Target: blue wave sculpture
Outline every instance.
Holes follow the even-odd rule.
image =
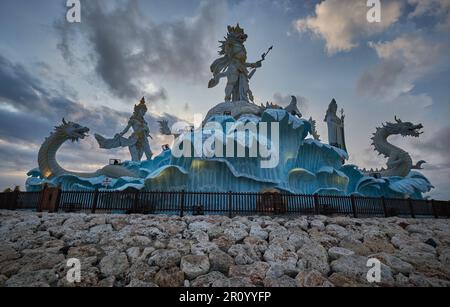
[[[376,197],[382,196],[400,198],[410,197],[416,199],[423,199],[423,194],[431,190],[432,186],[428,179],[416,171],[412,171],[405,177],[398,176],[375,178],[363,172],[353,165],[344,165],[349,155],[343,150],[307,137],[312,132],[310,122],[293,115],[282,109],[267,109],[260,115],[242,116],[237,120],[231,116],[212,116],[205,123],[218,123],[223,130],[214,132],[234,142],[236,148],[238,144],[245,145],[246,152],[250,151],[249,140],[255,140],[258,145],[262,144],[271,148],[274,144],[272,139],[247,130],[242,133],[233,133],[235,127],[244,126],[249,123],[272,125],[273,122],[279,125],[279,162],[275,168],[261,168],[261,157],[230,158],[224,157],[206,157],[201,148],[210,135],[208,131],[197,130],[180,135],[173,146],[179,146],[185,142],[192,145],[192,152],[202,153],[195,157],[175,157],[170,150],[166,150],[152,160],[140,162],[125,161],[122,166],[137,176],[134,177],[111,178],[107,189],[115,191],[134,189],[153,191],[175,191],[224,192],[228,191],[243,192],[260,192],[266,189],[277,189],[283,192],[299,194],[344,195],[356,195]],[[38,168],[28,172],[27,191],[39,191],[44,183],[61,186],[63,190],[89,191],[96,189],[105,189],[103,184],[107,176],[103,175],[89,178],[68,174],[45,179]],[[195,137],[201,137],[201,142],[194,143]]]

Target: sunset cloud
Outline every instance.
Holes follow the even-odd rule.
[[[421,35],[414,34],[396,38],[392,41],[373,43],[369,43],[369,46],[375,50],[380,62],[362,75],[358,83],[358,90],[360,94],[369,97],[384,97],[390,100],[394,99],[403,94],[407,94],[413,90],[418,80],[435,71],[441,69],[446,60],[449,60],[450,48],[448,44],[429,40]]]
[[[147,16],[141,13],[141,6],[138,1],[128,0],[122,5],[115,5],[112,9],[106,10],[105,0],[99,1],[87,1],[83,3],[83,22],[75,26],[69,24],[64,20],[58,21],[55,26],[60,36],[58,47],[66,60],[72,64],[77,57],[71,52],[77,44],[85,44],[88,57],[94,61],[95,71],[108,87],[110,91],[120,98],[135,98],[142,95],[152,96],[152,100],[167,100],[167,93],[164,88],[148,93],[143,91],[148,83],[155,81],[159,83],[162,75],[176,77],[185,81],[195,82],[204,81],[201,77],[208,78],[209,70],[208,60],[215,54],[216,41],[219,36],[219,23],[223,20],[222,15],[225,10],[225,2],[221,0],[215,1],[203,1],[200,6],[196,15],[188,18],[157,24]]]
[[[325,40],[327,54],[332,55],[341,52],[347,52],[360,45],[358,40],[370,37],[375,34],[383,32],[398,20],[401,14],[402,4],[398,1],[383,2],[381,9],[381,23],[368,23],[367,16],[368,8],[365,1],[355,0],[326,0],[316,5],[314,15],[301,19],[296,20],[294,24],[295,29],[299,32],[310,32],[320,38]]]

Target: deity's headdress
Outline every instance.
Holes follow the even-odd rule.
[[[333,97],[333,99],[329,105],[327,111],[326,116],[324,120],[326,122],[329,115],[336,115],[336,114],[338,107],[336,100]]]
[[[134,110],[136,112],[140,110],[144,110],[146,111],[148,110],[146,105],[145,98],[144,96],[140,101],[141,102],[137,105],[135,105]]]
[[[239,24],[239,22],[236,27],[230,26],[228,26],[228,30],[229,34],[239,35],[244,34],[244,29],[241,28]]]

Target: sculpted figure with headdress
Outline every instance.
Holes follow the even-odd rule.
[[[149,126],[144,117],[148,110],[146,105],[145,98],[142,98],[139,104],[134,106],[134,112],[124,130],[120,133],[115,135],[114,139],[107,139],[97,133],[95,137],[101,149],[112,149],[122,147],[128,147],[133,161],[137,162],[141,160],[144,154],[149,161],[152,158],[153,154],[151,150],[148,138],[152,138],[150,134]],[[130,137],[126,138],[124,137],[130,130],[131,128],[133,131]]]
[[[244,44],[248,37],[238,23],[236,27],[228,26],[228,33],[224,41],[220,41],[221,44],[219,53],[222,57],[214,61],[211,67],[211,72],[213,73],[213,77],[209,82],[208,87],[211,88],[217,86],[222,78],[227,78],[227,83],[225,91],[225,102],[236,101],[250,101],[254,102],[253,94],[249,87],[249,81],[257,68],[260,68],[264,59],[255,63],[247,63],[247,52]],[[255,70],[249,74],[248,68],[250,68]]]

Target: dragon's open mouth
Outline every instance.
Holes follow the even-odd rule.
[[[83,139],[89,136],[88,134],[90,130],[89,128],[80,128],[73,132],[74,136],[72,139],[75,140]]]
[[[419,124],[420,125],[417,125],[408,129],[408,132],[405,134],[408,136],[418,137],[425,132],[421,131],[422,128],[423,130],[423,125]]]

